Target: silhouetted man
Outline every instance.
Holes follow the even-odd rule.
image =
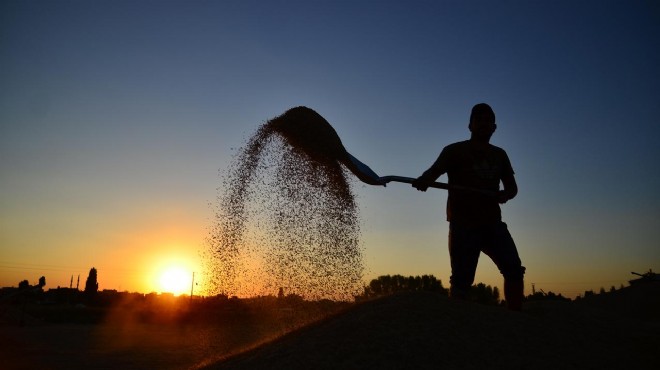
[[[466,299],[474,279],[479,256],[482,251],[493,260],[504,277],[504,295],[510,310],[521,310],[524,286],[523,279],[525,269],[522,265],[514,242],[504,222],[502,222],[500,205],[516,196],[518,190],[510,160],[504,150],[488,143],[496,129],[495,114],[489,105],[483,103],[473,106],[468,127],[471,133],[471,139],[446,146],[432,166],[413,182],[412,186],[421,191],[426,191],[429,185],[443,174],[448,173],[448,184],[491,191],[492,195],[464,190],[449,190],[447,205],[447,219],[450,223],[449,240],[449,249],[452,273],[450,279],[450,297],[455,298]],[[500,181],[504,187],[500,191]]]

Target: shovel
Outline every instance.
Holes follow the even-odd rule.
[[[344,163],[348,169],[356,175],[362,181],[369,184],[386,186],[387,183],[392,182],[397,182],[411,184],[416,180],[415,178],[391,175],[380,177],[372,170],[369,167],[347,152],[347,156],[349,164]],[[496,196],[498,193],[488,190],[466,187],[458,185],[452,185],[440,182],[432,182],[428,187],[439,189],[464,191],[468,192],[477,193],[490,196]]]
[[[411,184],[416,179],[402,176],[388,176],[380,177],[368,166],[353,156],[346,150],[334,128],[320,115],[316,111],[303,106],[290,109],[281,115],[267,122],[272,129],[282,135],[290,144],[306,153],[311,159],[321,163],[329,163],[338,162],[342,164],[363,182],[371,185],[384,186],[390,182],[398,182]],[[496,196],[495,192],[481,189],[477,189],[437,182],[432,182],[429,187],[441,189],[467,191],[492,196]]]

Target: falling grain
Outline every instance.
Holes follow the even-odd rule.
[[[262,125],[237,154],[229,168],[218,201],[215,222],[209,235],[207,263],[211,277],[211,292],[242,296],[274,294],[282,287],[287,294],[297,294],[309,299],[351,299],[361,289],[363,268],[358,210],[345,170],[337,160],[343,147],[337,149],[338,135],[320,115],[308,108],[299,107],[292,109]]]

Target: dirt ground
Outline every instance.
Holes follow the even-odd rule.
[[[3,323],[0,327],[0,369],[340,369],[438,369],[657,369],[660,363],[660,283],[637,289],[630,289],[578,302],[543,301],[526,303],[522,313],[510,312],[503,308],[449,300],[444,296],[431,293],[412,293],[397,295],[359,304],[342,313],[284,335],[285,329],[271,325],[260,325],[258,321],[209,325],[131,324],[115,321],[102,324],[48,324],[29,322],[23,327]]]
[[[272,317],[256,317],[241,315],[230,320],[205,313],[208,317],[184,323],[165,320],[147,323],[133,319],[133,315],[117,314],[113,312],[100,323],[79,323],[53,324],[25,316],[24,325],[19,325],[19,315],[5,315],[5,319],[0,322],[0,369],[87,369],[186,369],[199,367],[272,340],[294,329],[297,325],[295,318],[281,317],[275,321]]]
[[[660,286],[656,284],[580,302],[547,301],[526,303],[523,313],[510,312],[502,308],[449,300],[445,297],[428,293],[418,293],[401,295],[366,303],[342,315],[283,337],[273,343],[243,354],[227,361],[211,365],[205,369],[366,369],[617,369],[658,369],[660,364]]]

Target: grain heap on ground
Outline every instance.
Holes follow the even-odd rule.
[[[249,296],[275,294],[283,287],[285,294],[297,294],[309,299],[350,299],[361,290],[363,268],[358,211],[346,172],[337,160],[343,148],[335,131],[324,118],[310,108],[296,107],[262,125],[235,157],[224,180],[223,193],[219,195],[215,222],[208,239],[208,263],[212,292],[245,297]]]

